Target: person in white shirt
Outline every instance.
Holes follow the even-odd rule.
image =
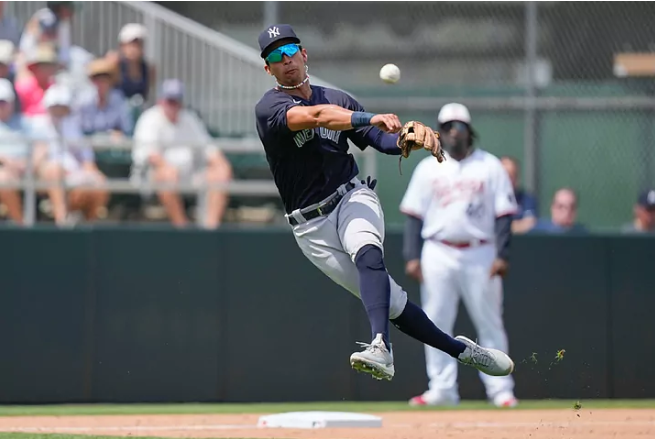
[[[48,88],[42,100],[48,114],[36,116],[30,121],[30,135],[37,143],[43,143],[44,157],[38,171],[40,178],[55,184],[64,181],[67,186],[86,185],[91,187],[70,189],[67,201],[64,188],[57,184],[47,190],[52,204],[54,220],[57,225],[68,225],[78,220],[75,213],[81,212],[87,221],[97,220],[101,209],[105,209],[110,195],[105,189],[92,187],[103,185],[106,179],[95,163],[95,155],[93,150],[88,144],[82,132],[78,113],[72,112],[73,96],[70,88],[61,84],[55,84]]]
[[[199,185],[203,178],[208,184],[227,183],[232,179],[232,168],[224,155],[219,149],[210,146],[211,139],[202,121],[192,112],[183,108],[184,84],[175,79],[168,79],[162,83],[158,103],[144,112],[137,121],[134,132],[134,138],[132,178],[136,185],[143,180],[165,183],[185,182]],[[206,228],[213,229],[219,227],[228,201],[228,193],[221,189],[208,189],[206,204],[206,217],[203,221]],[[173,225],[183,227],[189,223],[180,195],[170,190],[163,190],[157,194]]]
[[[517,209],[513,188],[508,175],[497,157],[473,145],[476,138],[468,109],[461,104],[453,103],[444,106],[437,117],[446,159],[442,164],[431,157],[424,158],[417,166],[399,208],[407,217],[404,247],[407,274],[421,283],[421,300],[424,311],[436,325],[448,334],[452,334],[457,314],[459,299],[463,301],[474,325],[481,345],[508,352],[508,341],[502,318],[502,278],[508,268],[512,218]],[[409,400],[411,405],[446,405],[459,403],[457,384],[457,362],[451,357],[431,347],[426,347],[426,356],[429,390]],[[512,376],[492,376],[480,374],[489,400],[498,407],[513,407],[518,403],[513,393],[514,383]]]
[[[25,176],[30,149],[27,139],[26,123],[22,117],[14,111],[16,98],[11,82],[5,78],[0,78],[0,183],[17,183]],[[0,190],[0,199],[7,209],[8,217],[15,223],[19,225],[23,224],[22,200],[18,189],[7,188]]]

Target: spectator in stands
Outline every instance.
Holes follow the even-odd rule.
[[[137,182],[142,178],[166,183],[183,182],[198,184],[203,180],[210,184],[230,182],[232,175],[230,163],[219,149],[209,146],[211,139],[204,125],[195,114],[183,107],[184,85],[178,80],[170,79],[163,82],[158,103],[144,112],[136,124],[134,138],[132,178]],[[217,189],[209,189],[207,201],[207,216],[204,220],[205,227],[212,229],[220,225],[228,200],[228,195],[225,191]],[[186,226],[188,222],[180,196],[172,191],[163,191],[158,194],[160,200],[173,224],[178,227]]]
[[[81,184],[103,184],[106,179],[94,162],[94,152],[85,139],[81,130],[79,115],[72,112],[73,97],[70,88],[58,83],[50,87],[45,93],[43,104],[47,111],[47,115],[30,124],[31,136],[45,140],[47,147],[46,161],[39,167],[39,176],[50,183],[59,183],[64,179],[67,186],[75,186]],[[101,208],[105,208],[108,201],[108,193],[103,189],[73,188],[68,195],[68,208],[64,189],[59,186],[48,189],[56,225],[66,225],[76,221],[76,214],[68,213],[81,211],[88,222],[97,219]]]
[[[27,68],[31,74],[17,78],[16,85],[16,91],[21,104],[22,112],[26,117],[30,118],[37,115],[44,115],[46,111],[42,103],[45,92],[55,81],[55,75],[61,66],[58,62],[56,53],[51,45],[40,45],[37,51],[31,53],[27,60]]]
[[[563,188],[556,191],[551,204],[551,219],[540,219],[530,231],[553,233],[584,232],[588,231],[585,226],[576,222],[577,214],[578,199],[574,190],[570,188]]]
[[[45,8],[39,9],[28,21],[23,32],[19,45],[21,53],[29,59],[30,55],[37,51],[39,46],[44,43],[51,44],[54,46],[57,59],[63,66],[67,66],[69,60],[71,44],[71,22],[75,12],[75,2],[61,1],[48,1]]]
[[[621,230],[625,233],[655,233],[655,187],[641,192],[633,209],[634,219],[631,223],[625,225]]]
[[[21,34],[21,27],[15,17],[10,17],[5,14],[5,2],[3,0],[0,4],[0,40],[6,40],[10,41],[13,45],[15,47],[19,45]]]
[[[17,182],[24,176],[30,151],[26,138],[27,132],[20,114],[14,112],[14,102],[16,98],[13,86],[7,78],[0,78],[0,182],[5,183]],[[9,218],[18,225],[23,223],[22,203],[19,191],[15,189],[0,189],[0,199],[7,209]]]
[[[138,100],[147,101],[150,95],[151,88],[155,83],[155,66],[151,64],[145,59],[144,46],[145,39],[147,36],[147,30],[143,25],[136,23],[131,23],[124,26],[119,33],[119,41],[120,47],[118,52],[112,51],[108,53],[108,57],[116,62],[119,73],[119,82],[117,86],[129,100]]]
[[[531,194],[527,192],[519,186],[519,174],[520,170],[518,162],[515,158],[507,156],[502,156],[501,162],[508,174],[514,189],[514,192],[518,207],[518,211],[514,216],[512,224],[512,231],[517,234],[528,232],[536,224],[538,216],[538,210],[536,198]]]
[[[10,40],[0,40],[0,78],[8,79],[10,82],[15,96],[17,95],[14,83],[14,72],[13,72],[15,53],[15,46]],[[17,114],[21,112],[20,99],[14,99],[14,110]]]
[[[80,102],[78,111],[81,119],[82,130],[85,135],[104,134],[110,134],[112,138],[120,140],[126,135],[132,135],[133,125],[131,113],[127,101],[120,90],[113,88],[118,76],[115,64],[105,58],[100,58],[89,63],[87,67],[88,75],[94,86],[93,90],[89,93],[85,93]]]

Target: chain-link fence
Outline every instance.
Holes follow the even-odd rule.
[[[538,195],[541,214],[549,217],[550,201],[557,187],[572,186],[579,194],[579,220],[594,228],[613,228],[630,221],[639,189],[655,185],[654,138],[653,126],[655,62],[652,57],[618,66],[614,60],[623,53],[655,53],[655,37],[649,24],[655,13],[655,5],[647,2],[384,2],[373,5],[367,2],[263,2],[235,3],[215,2],[198,4],[178,2],[171,8],[254,47],[258,32],[272,20],[293,24],[308,51],[311,71],[351,92],[371,111],[394,111],[405,120],[414,118],[434,124],[439,108],[446,102],[459,101],[469,106],[481,139],[480,146],[498,155],[508,154],[520,159],[523,184]],[[405,187],[394,175],[380,182],[380,191],[388,207],[390,222],[400,221],[400,215],[394,211]],[[378,81],[379,68],[389,61],[401,66],[402,81],[391,88]],[[379,158],[379,172],[398,175],[396,161]],[[640,67],[646,76],[633,76],[630,71]],[[410,170],[405,168],[401,182],[406,182]]]

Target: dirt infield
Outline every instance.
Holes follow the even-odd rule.
[[[477,439],[574,438],[578,439],[635,438],[655,437],[655,409],[616,409],[582,410],[455,411],[386,412],[376,414],[383,418],[383,427],[370,429],[269,429],[257,428],[258,415],[144,415],[9,417],[0,418],[0,431],[13,432],[53,433],[130,436],[241,438],[259,438],[380,439],[429,439],[440,438],[456,439],[473,437]]]

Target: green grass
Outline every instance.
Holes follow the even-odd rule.
[[[417,408],[411,407],[405,402],[345,402],[279,403],[225,404],[120,404],[54,405],[0,406],[0,416],[34,416],[99,415],[174,414],[213,414],[270,413],[317,410],[328,411],[346,411],[369,412],[401,411],[420,410],[494,410],[495,408],[483,401],[464,401],[457,407],[452,408],[434,407]],[[655,408],[655,400],[581,400],[582,408]],[[576,400],[547,400],[533,401],[521,401],[516,410],[543,409],[572,409]]]

